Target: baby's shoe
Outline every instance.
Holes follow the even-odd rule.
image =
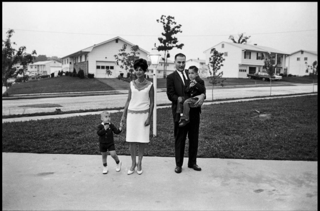
[[[108,173],[108,167],[107,166],[103,166],[103,172],[101,173],[106,174]]]
[[[117,163],[116,166],[117,164],[116,170],[118,173],[121,169],[122,161],[119,161],[118,165]]]

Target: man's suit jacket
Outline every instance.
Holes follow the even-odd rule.
[[[184,96],[182,97],[188,98],[185,91],[186,88],[178,72],[176,71],[174,71],[174,72],[168,75],[167,78],[167,94],[168,98],[172,103],[172,111],[174,119],[175,122],[179,121],[181,115],[176,113],[178,100],[179,95],[180,96]],[[191,109],[198,110],[199,113],[201,113],[201,107],[196,107],[198,108],[193,108]],[[190,80],[188,75],[188,71],[186,69],[185,71],[187,78],[188,82]]]

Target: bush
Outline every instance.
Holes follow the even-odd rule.
[[[78,77],[81,79],[84,79],[85,77],[84,72],[81,68],[78,73]]]
[[[50,78],[50,75],[41,75],[40,78]]]
[[[52,79],[54,77],[54,73],[53,73],[50,74]]]
[[[23,78],[21,77],[18,78],[17,79],[16,77],[15,82],[20,83],[18,82],[22,82]]]
[[[289,74],[288,77],[292,77],[292,74]]]
[[[94,74],[88,73],[88,78],[94,78]]]
[[[72,76],[75,77],[77,76],[77,73],[75,68],[74,68]]]

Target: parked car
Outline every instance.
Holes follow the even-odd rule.
[[[273,75],[271,78],[270,75],[266,72],[256,72],[258,73],[251,74],[247,74],[248,77],[252,79],[256,79],[269,80],[282,80],[282,76],[277,75]]]

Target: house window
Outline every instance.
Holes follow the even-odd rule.
[[[101,69],[105,69],[105,66],[101,66]]]
[[[301,58],[297,57],[297,61],[300,61],[300,59]]]
[[[306,73],[308,73],[308,67],[306,70]]]
[[[160,71],[157,72],[160,73]]]
[[[257,60],[263,60],[264,58],[263,53],[257,52]]]
[[[245,51],[244,54],[244,59],[251,59],[251,52],[247,51]]]
[[[228,56],[228,52],[224,52],[224,56]]]
[[[98,70],[99,68],[100,70],[100,66],[96,66]]]
[[[109,66],[106,66],[106,69],[109,69]]]
[[[246,72],[246,69],[239,69],[239,72]]]
[[[114,40],[117,42],[115,43],[118,43],[118,39]]]
[[[309,59],[306,57],[305,56],[304,61],[307,61]]]
[[[224,44],[222,44],[222,48],[224,48]]]
[[[114,69],[114,66],[110,66],[110,69]]]

